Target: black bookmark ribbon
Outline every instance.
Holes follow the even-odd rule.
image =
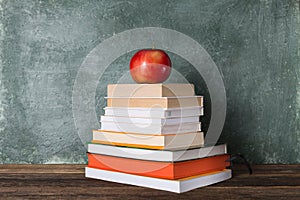
[[[253,171],[250,164],[249,163],[243,155],[239,154],[234,154],[230,156],[231,157],[226,160],[226,161],[231,163],[232,165],[233,160],[240,159],[241,159],[243,163],[247,168],[249,172],[250,175],[251,173],[252,175]]]

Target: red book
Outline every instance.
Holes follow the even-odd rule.
[[[203,174],[225,169],[226,167],[230,166],[230,163],[226,161],[229,157],[228,154],[185,161],[175,162],[164,162],[141,160],[133,159],[102,155],[98,154],[94,154],[88,153],[88,167],[100,169],[105,170],[114,171],[144,176],[174,180]]]

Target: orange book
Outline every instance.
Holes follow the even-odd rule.
[[[162,162],[154,161],[140,160],[110,156],[103,155],[99,154],[94,154],[88,153],[88,167],[106,170],[138,175],[159,178],[167,179],[171,179],[171,180],[184,178],[212,172],[220,170],[223,170],[231,164],[225,160],[229,158],[228,154],[185,161],[177,162]]]

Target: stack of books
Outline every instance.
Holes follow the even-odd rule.
[[[93,139],[88,146],[88,165],[86,168],[86,177],[164,190],[178,193],[185,192],[200,187],[216,183],[231,178],[231,170],[226,168],[231,164],[227,161],[229,157],[225,144],[221,144],[213,146],[204,145],[204,135],[201,131],[201,124],[199,121],[200,116],[203,115],[203,97],[195,95],[193,84],[114,84],[107,87],[107,106],[105,109],[105,113],[101,118],[101,129],[93,131]]]

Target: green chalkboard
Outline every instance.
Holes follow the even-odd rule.
[[[295,0],[153,0],[84,0],[27,0],[23,1],[3,0],[0,4],[0,157],[0,163],[85,163],[86,158],[85,154],[86,150],[78,136],[72,113],[72,90],[78,70],[86,56],[101,42],[117,33],[133,28],[144,27],[162,27],[182,32],[195,40],[205,48],[218,67],[224,79],[228,102],[226,122],[220,141],[226,142],[230,153],[242,153],[253,163],[300,163],[300,40],[300,22],[299,1]],[[95,109],[99,115],[103,113],[102,108],[105,104],[104,99],[107,83],[115,83],[128,72],[129,57],[135,52],[129,52],[112,63],[99,80],[96,95],[97,104]],[[204,131],[208,128],[210,116],[209,96],[205,83],[195,69],[183,57],[170,53],[176,71],[196,86],[196,92],[206,97],[206,115],[202,118]],[[169,82],[182,82],[181,78],[173,72]],[[131,80],[124,78],[124,82]]]

